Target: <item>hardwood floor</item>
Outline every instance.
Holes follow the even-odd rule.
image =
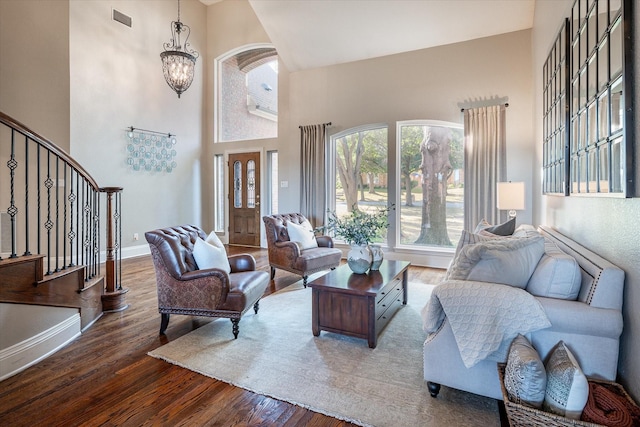
[[[158,336],[160,317],[157,311],[155,275],[150,256],[123,260],[123,285],[131,290],[127,295],[128,309],[122,312],[105,314],[81,336],[45,360],[12,377],[0,382],[0,426],[138,426],[142,425],[235,426],[347,426],[351,424],[296,406],[238,388],[148,356],[148,352],[213,320],[173,315],[165,336]],[[410,267],[408,280],[435,283],[443,277],[444,270]],[[279,270],[265,294],[273,293],[300,279],[296,276]],[[255,256],[259,267],[268,270],[267,250],[229,247],[229,253],[249,252]],[[228,322],[231,335],[231,321],[218,318],[218,322]],[[238,339],[242,339],[242,322]]]

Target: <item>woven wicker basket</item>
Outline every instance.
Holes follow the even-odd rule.
[[[554,414],[526,406],[510,401],[504,383],[504,377],[505,363],[498,363],[498,371],[506,413],[511,427],[530,426],[538,427],[569,426],[603,427],[602,425],[583,421],[570,419]]]

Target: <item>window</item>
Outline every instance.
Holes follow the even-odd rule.
[[[278,169],[278,151],[267,151],[267,182],[268,188],[267,199],[268,207],[266,211],[271,214],[278,214],[278,190],[279,186]]]
[[[398,172],[399,176],[399,216],[398,239],[399,245],[416,247],[425,246],[448,247],[456,245],[461,235],[464,222],[464,175],[463,128],[458,124],[427,121],[399,122],[397,127],[399,146]]]
[[[237,50],[217,60],[216,77],[218,90],[216,92],[216,124],[216,142],[226,142],[277,137],[278,107],[278,58],[276,50],[271,47],[254,47]]]
[[[224,157],[221,153],[214,156],[214,227],[215,231],[224,233],[225,214],[224,207],[224,192],[225,184],[224,177],[225,173],[224,164],[225,166]]]
[[[336,213],[339,217],[345,215],[354,208],[364,211],[373,211],[379,208],[386,208],[388,204],[388,190],[387,186],[388,170],[388,133],[386,125],[372,125],[348,130],[331,137],[330,152],[329,176],[333,178],[333,182],[328,185],[329,191],[328,208]]]

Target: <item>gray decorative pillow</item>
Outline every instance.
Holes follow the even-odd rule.
[[[569,350],[563,341],[560,341],[551,351],[545,363],[545,368],[547,372],[547,385],[543,407],[543,410],[557,414],[572,419],[579,419],[586,404],[589,392],[588,382],[573,354]]]
[[[544,252],[544,240],[542,236],[528,238],[505,238],[493,239],[483,242],[464,246],[454,260],[448,272],[448,279],[455,280],[468,280],[504,284],[524,289]]]
[[[512,341],[509,351],[504,376],[504,383],[510,399],[513,402],[540,409],[544,401],[547,381],[547,377],[544,365],[538,353],[528,340],[527,338],[520,334]]]
[[[515,217],[501,224],[495,225],[490,224],[484,219],[480,221],[475,230],[476,234],[483,230],[499,236],[510,236],[514,233],[515,229],[516,221]]]

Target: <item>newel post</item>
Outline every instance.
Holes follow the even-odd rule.
[[[123,189],[120,187],[106,187],[99,190],[107,195],[106,210],[106,249],[105,276],[106,280],[105,291],[102,297],[103,312],[125,310],[128,306],[125,300],[125,295],[129,290],[122,287],[121,280],[121,223],[120,221],[121,193]]]

